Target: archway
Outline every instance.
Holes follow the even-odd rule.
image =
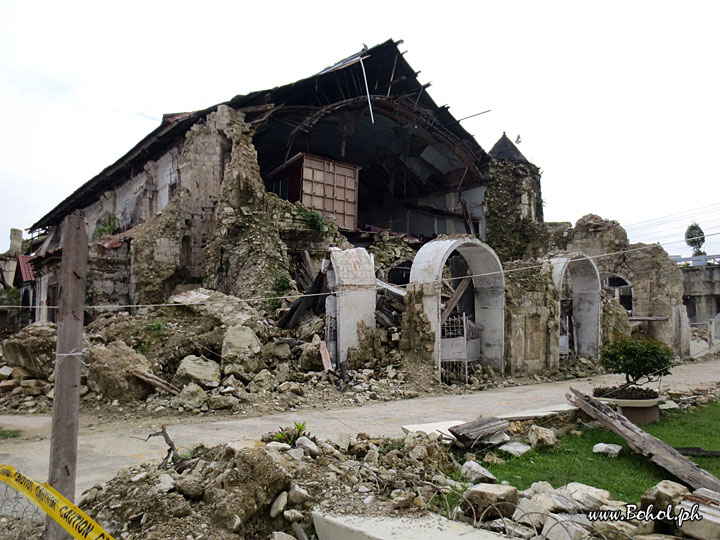
[[[560,353],[573,354],[597,359],[600,345],[600,277],[595,263],[584,254],[575,253],[550,259],[553,272],[553,280],[559,294],[561,306],[559,331]]]
[[[413,262],[410,274],[410,283],[423,284],[423,307],[435,336],[433,355],[439,370],[444,359],[452,360],[464,353],[464,362],[476,360],[503,373],[504,323],[504,280],[501,263],[494,251],[488,245],[473,237],[434,239],[422,247]],[[453,342],[445,341],[446,353],[443,352],[443,317],[448,317],[448,305],[441,305],[442,298],[443,270],[448,259],[455,252],[459,253],[467,264],[468,279],[464,288],[472,287],[473,313],[461,313],[464,324],[465,351],[452,350]],[[453,279],[458,298],[463,295],[461,287],[464,280],[458,277]],[[451,297],[446,304],[460,300]],[[468,319],[473,323],[468,326]]]

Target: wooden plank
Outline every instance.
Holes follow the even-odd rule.
[[[398,327],[398,322],[394,318],[391,313],[387,313],[384,309],[379,309],[375,311],[375,317],[377,322],[381,324],[385,328]]]
[[[460,202],[461,204],[463,217],[467,234],[474,236],[476,235],[470,214],[467,205],[466,201],[460,197]]]
[[[55,379],[48,482],[60,493],[73,503],[75,496],[77,460],[81,369],[88,248],[88,240],[84,216],[81,212],[75,212],[64,219],[63,226],[64,236],[61,264],[55,371]],[[45,540],[58,540],[67,535],[60,525],[48,518]]]
[[[442,324],[448,317],[461,298],[464,293],[468,287],[471,281],[471,277],[465,277],[459,284],[446,304],[446,306],[442,313],[440,323]]]
[[[697,465],[667,444],[647,433],[616,412],[607,405],[570,387],[571,394],[566,394],[566,398],[571,404],[575,405],[605,426],[622,436],[634,451],[649,458],[653,462],[695,489],[705,488],[720,492],[720,480]]]
[[[377,286],[393,294],[398,296],[403,297],[407,294],[406,290],[394,285],[388,283],[376,277],[376,282]]]
[[[465,446],[473,447],[481,439],[506,429],[511,425],[508,421],[492,417],[476,419],[475,420],[449,428],[450,433],[461,443]]]
[[[304,250],[302,253],[302,260],[305,267],[310,277],[311,276],[315,276],[317,273],[315,269],[311,258],[308,251]]]
[[[320,353],[323,365],[324,371],[327,372],[332,372],[333,370],[332,363],[326,342],[324,340],[320,342]]]
[[[173,395],[177,395],[181,392],[177,387],[167,382],[153,374],[144,370],[138,369],[134,369],[130,371],[130,373],[140,379],[150,384],[155,387],[163,390]]]

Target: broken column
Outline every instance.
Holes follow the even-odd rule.
[[[330,260],[322,263],[327,266],[328,285],[333,294],[326,298],[326,340],[328,348],[336,366],[342,369],[346,362],[349,348],[358,347],[358,325],[362,322],[366,328],[375,328],[376,282],[373,257],[363,248],[357,248],[342,250],[338,248],[331,248]]]

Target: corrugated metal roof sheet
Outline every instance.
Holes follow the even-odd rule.
[[[23,282],[35,281],[34,269],[31,263],[31,256],[23,255],[18,255],[18,268],[20,272]]]

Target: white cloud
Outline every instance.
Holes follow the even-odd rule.
[[[140,3],[58,2],[7,3],[0,4],[0,110],[3,120],[0,132],[0,250],[6,249],[9,226],[27,227],[84,182],[117,159],[157,125],[162,113],[203,108],[238,94],[283,84],[309,75],[362,47],[392,38],[405,40],[406,57],[424,82],[433,81],[429,92],[439,104],[449,104],[457,118],[489,109],[493,112],[463,122],[487,150],[503,132],[522,136],[521,151],[543,169],[543,191],[547,220],[574,221],[590,211],[626,225],[718,202],[718,176],[712,156],[720,144],[719,82],[716,67],[720,39],[714,26],[719,10],[715,3],[615,2],[410,3],[368,2],[350,7],[334,2],[296,3],[157,2]],[[643,236],[638,240],[682,239],[687,223],[660,224],[657,237]],[[706,235],[720,230],[720,212],[707,217]],[[706,251],[720,253],[720,236],[707,238]],[[682,242],[667,247],[671,253],[689,252]]]

